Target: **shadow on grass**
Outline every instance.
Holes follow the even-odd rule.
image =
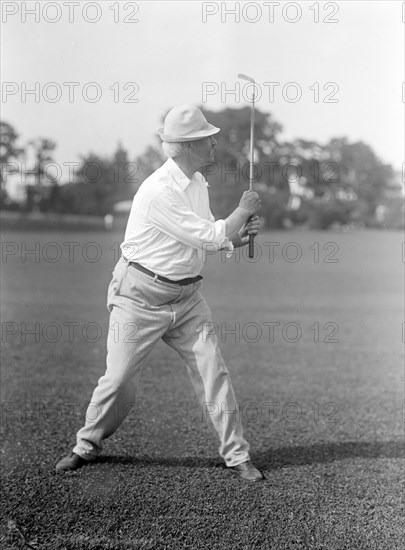
[[[263,470],[274,470],[288,466],[297,466],[321,463],[325,463],[354,458],[403,458],[405,449],[403,441],[389,441],[361,442],[349,441],[334,443],[316,444],[308,446],[285,447],[272,449],[252,455],[252,461]],[[97,458],[95,463],[106,464],[106,463],[142,466],[158,465],[172,467],[204,468],[222,467],[223,463],[216,459],[206,459],[195,457],[153,457],[147,456],[135,457],[127,456],[123,457],[105,455]]]
[[[125,457],[119,456],[102,455],[94,460],[94,464],[118,464],[140,466],[159,466],[176,467],[199,468],[205,468],[220,467],[222,464],[219,459],[206,459],[195,457],[160,457],[140,456],[136,457],[126,456]]]
[[[288,466],[297,466],[314,464],[319,463],[326,463],[348,459],[359,458],[373,459],[374,458],[402,458],[404,455],[404,443],[400,441],[384,441],[366,442],[346,441],[348,442],[325,443],[321,443],[308,446],[284,447],[276,449],[269,449],[262,453],[258,453],[254,456],[257,465],[265,469],[273,470]]]

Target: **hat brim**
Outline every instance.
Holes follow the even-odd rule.
[[[164,133],[164,128],[160,128],[157,132],[160,137],[161,137],[162,141],[170,143],[179,142],[183,142],[194,141],[205,138],[218,133],[220,129],[208,123],[208,127],[203,130],[198,131],[193,134],[189,134],[185,136],[175,136]]]

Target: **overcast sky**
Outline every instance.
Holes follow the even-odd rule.
[[[59,14],[53,2],[40,2],[36,23],[33,15],[24,14],[24,10],[33,9],[34,2],[3,2],[2,7],[2,119],[14,125],[22,141],[39,136],[48,137],[57,141],[56,160],[61,163],[74,161],[91,151],[101,154],[111,154],[120,140],[132,159],[154,140],[163,115],[175,104],[188,103],[201,104],[205,98],[207,109],[245,106],[243,83],[238,96],[224,93],[236,86],[238,73],[243,72],[254,76],[262,93],[257,107],[272,114],[283,126],[282,138],[289,139],[299,137],[324,142],[334,136],[347,136],[351,140],[364,140],[372,146],[380,158],[400,170],[404,157],[402,83],[404,79],[404,27],[401,1],[319,2],[280,2],[186,2],[86,2],[75,8],[74,22],[70,22],[68,2],[59,2]],[[35,82],[39,83],[40,98],[23,94],[24,86],[33,90]],[[240,17],[224,12],[224,6],[236,9]],[[46,101],[43,96],[53,99],[58,91],[62,94],[57,102]],[[278,83],[271,98],[269,82]],[[98,101],[90,102],[98,91],[102,96]],[[79,83],[70,89],[71,103],[67,82]],[[203,88],[212,92],[204,98]],[[124,102],[124,98],[131,99],[139,102]],[[94,81],[98,86],[85,86]],[[294,102],[297,93],[302,97]]]

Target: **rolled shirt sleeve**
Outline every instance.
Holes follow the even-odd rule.
[[[215,252],[222,248],[233,251],[233,244],[226,238],[226,224],[225,220],[220,220],[214,221],[212,213],[209,220],[202,218],[185,205],[179,205],[179,200],[169,190],[167,192],[155,195],[150,202],[147,217],[152,224],[164,233],[186,245],[203,252]]]
[[[230,257],[231,256],[233,251],[234,251],[234,246],[232,241],[231,241],[227,238],[225,238],[224,242],[220,249],[223,249],[227,251],[226,257]],[[209,212],[210,220],[214,223],[215,223],[215,219],[210,209]],[[226,226],[226,222],[223,220],[218,220],[220,221],[224,221],[225,225]],[[225,227],[225,232],[226,230],[226,228]]]

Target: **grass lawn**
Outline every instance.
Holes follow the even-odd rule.
[[[295,231],[264,233],[257,242],[259,258],[211,256],[204,268],[203,293],[211,306],[221,347],[233,380],[253,461],[263,470],[268,480],[260,484],[244,484],[223,468],[217,453],[217,442],[199,408],[185,370],[174,352],[160,343],[145,364],[137,404],[119,431],[106,441],[103,455],[92,465],[62,476],[54,473],[54,463],[71,449],[95,384],[104,371],[108,314],[105,304],[107,287],[122,235],[102,232],[7,232],[3,234],[2,283],[2,475],[0,548],[36,548],[41,550],[150,549],[260,549],[391,550],[403,548],[404,487],[403,482],[403,279],[402,236],[400,232],[357,231],[303,232]]]

